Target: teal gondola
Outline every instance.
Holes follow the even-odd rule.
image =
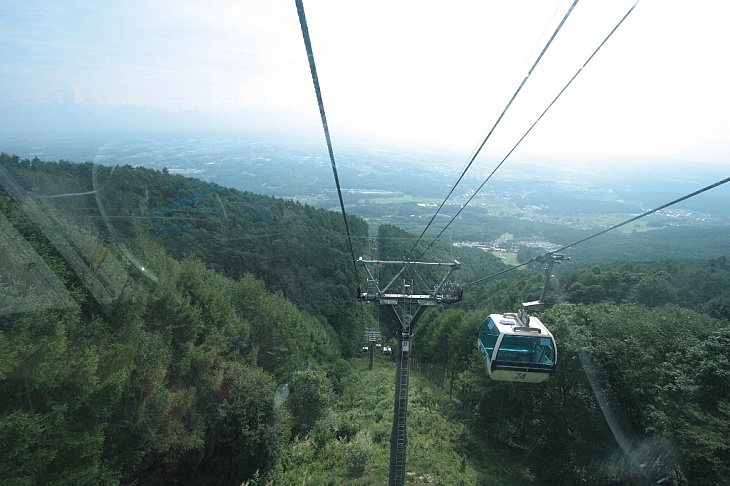
[[[540,320],[523,311],[517,313],[492,314],[482,323],[477,340],[479,349],[484,358],[489,376],[492,380],[538,383],[546,379],[554,372],[557,361],[557,348],[553,336]]]

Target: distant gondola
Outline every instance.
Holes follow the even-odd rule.
[[[557,349],[552,333],[535,317],[530,316],[522,309],[519,313],[492,314],[482,323],[478,337],[478,347],[484,357],[488,373],[491,379],[501,381],[518,381],[536,383],[542,382],[554,372],[557,361]]]

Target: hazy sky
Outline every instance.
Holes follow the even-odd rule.
[[[70,130],[176,128],[244,130],[259,124],[289,133],[321,135],[321,127],[294,0],[180,1],[0,1],[0,135],[7,137],[52,126]],[[572,1],[524,0],[495,1],[303,0],[334,144],[387,140],[411,145],[455,148],[468,156],[497,116]],[[650,155],[730,164],[730,70],[728,63],[730,3],[718,0],[643,0],[525,142],[516,154],[609,154]],[[501,157],[535,119],[635,1],[631,0],[581,0],[484,151],[486,157]]]

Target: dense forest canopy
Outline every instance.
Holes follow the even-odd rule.
[[[4,257],[0,273],[0,483],[9,484],[380,484],[385,482],[393,400],[393,357],[379,355],[372,371],[360,352],[364,328],[379,327],[392,346],[392,322],[376,305],[357,302],[355,289],[364,277],[355,273],[341,214],[282,199],[242,192],[178,175],[136,167],[22,159],[0,154],[0,243]],[[525,301],[538,299],[543,282],[542,268],[531,266],[468,286],[462,302],[429,310],[415,329],[413,382],[410,408],[409,484],[656,484],[722,484],[730,481],[730,257],[719,243],[713,256],[656,261],[622,258],[617,247],[603,262],[572,260],[557,267],[540,319],[553,331],[559,347],[558,371],[545,382],[534,385],[490,382],[475,344],[478,327],[489,313],[514,311]],[[356,254],[397,261],[412,253],[413,235],[395,225],[381,225],[375,234],[362,218],[347,218]],[[433,261],[460,261],[457,279],[466,284],[508,268],[498,258],[481,250],[436,243],[423,258]],[[669,229],[666,245],[684,246],[680,231]]]

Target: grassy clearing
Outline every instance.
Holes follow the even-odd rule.
[[[507,265],[512,266],[516,266],[521,263],[517,260],[517,254],[508,252],[492,252],[493,255],[500,259]]]
[[[353,359],[353,372],[347,387],[327,417],[321,420],[305,438],[297,440],[286,450],[275,471],[269,484],[316,485],[386,485],[388,480],[395,374],[395,363],[389,358],[378,355],[374,370],[368,370],[368,358]],[[520,458],[508,452],[493,449],[490,443],[482,438],[477,430],[470,430],[464,423],[454,419],[455,411],[444,392],[419,374],[412,372],[409,402],[409,443],[407,461],[407,484],[418,485],[533,485],[527,469],[516,466]]]

